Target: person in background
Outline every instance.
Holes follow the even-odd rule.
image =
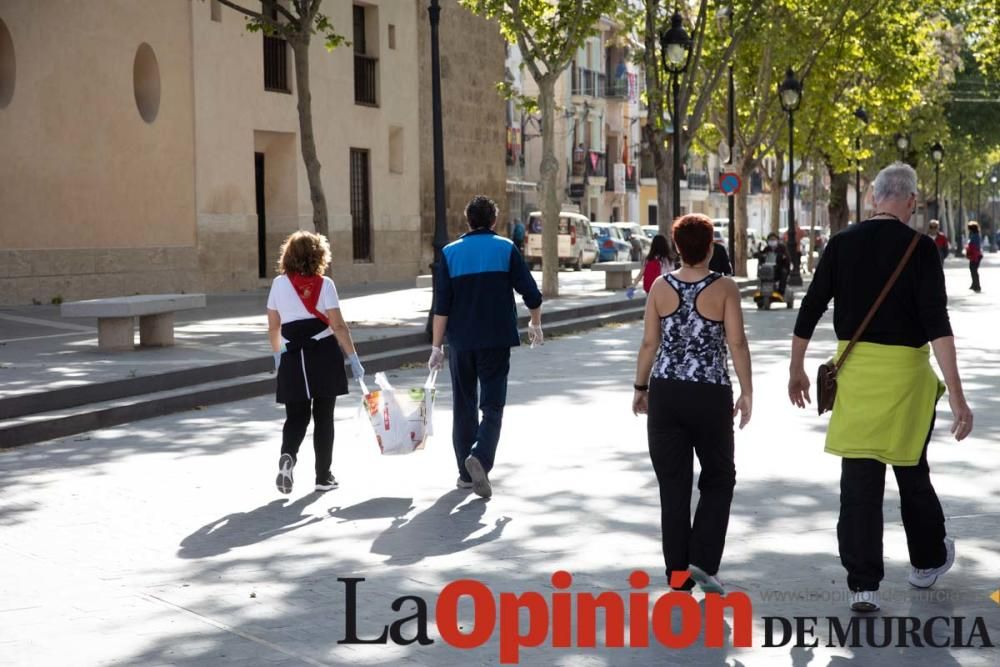
[[[511,348],[520,344],[513,292],[519,293],[530,313],[529,335],[532,345],[542,344],[541,312],[542,296],[522,257],[510,241],[494,233],[498,211],[495,203],[487,197],[478,194],[467,205],[465,212],[470,231],[445,247],[435,283],[435,303],[431,353],[427,366],[434,371],[443,367],[445,334],[449,345],[449,363],[453,392],[453,443],[459,474],[456,486],[486,498],[493,494],[489,475],[494,465],[506,400]]]
[[[940,224],[938,220],[930,220],[928,224],[928,234],[932,239],[937,247],[940,258],[943,263],[949,252],[949,240],[940,230]]]
[[[338,488],[338,483],[331,471],[336,397],[348,393],[345,365],[346,357],[355,379],[363,377],[364,371],[355,349],[350,330],[341,313],[336,287],[332,279],[324,275],[331,260],[329,241],[324,236],[306,231],[298,231],[289,236],[281,246],[277,277],[273,280],[267,302],[268,331],[277,370],[277,402],[285,405],[286,413],[276,486],[281,493],[289,494],[293,487],[293,471],[300,446],[312,416],[315,460],[315,490],[323,492]]]
[[[725,542],[735,481],[733,418],[740,414],[740,429],[751,419],[753,389],[750,353],[744,329],[738,283],[709,270],[714,231],[710,218],[694,213],[676,220],[672,234],[682,262],[681,268],[654,282],[646,302],[643,335],[638,355],[632,406],[634,414],[647,414],[647,444],[659,487],[663,552],[668,583],[675,588],[674,574],[689,571],[694,581],[680,588],[687,590],[696,581],[704,592],[724,593],[723,585],[717,577]],[[690,517],[694,454],[702,466],[698,482],[700,496],[693,522]],[[734,404],[727,362],[727,344],[742,392]]]
[[[982,239],[979,224],[975,221],[970,221],[967,226],[968,232],[968,240],[966,248],[966,256],[969,261],[969,266],[972,282],[970,289],[977,293],[981,292],[979,269],[983,254],[982,251]]]
[[[837,531],[840,558],[847,575],[852,611],[871,612],[879,609],[879,585],[884,576],[883,547],[883,506],[886,466],[891,464],[899,490],[901,514],[911,565],[908,581],[914,588],[929,588],[953,566],[955,555],[954,541],[947,535],[943,510],[930,478],[927,451],[934,426],[937,403],[944,390],[930,363],[930,347],[944,376],[954,421],[950,431],[959,442],[973,430],[973,414],[966,402],[957,364],[955,342],[948,313],[943,269],[934,242],[907,226],[917,203],[917,174],[911,166],[898,162],[880,171],[872,184],[876,211],[870,218],[834,235],[829,242],[800,308],[792,341],[788,394],[793,405],[803,408],[810,400],[810,382],[804,367],[805,353],[817,325],[832,299],[835,306],[833,322],[838,342],[838,361],[916,237],[917,244],[895,283],[838,372],[836,396],[826,438],[826,452],[841,457],[840,510]]]
[[[672,268],[669,258],[669,245],[665,236],[658,234],[653,237],[648,255],[645,259],[643,270],[637,274],[631,286],[626,290],[626,294],[629,299],[633,298],[638,284],[641,280],[645,293],[649,293],[655,280]]]
[[[730,258],[725,244],[718,242],[714,242],[712,257],[708,269],[724,276],[730,276],[734,274]]]
[[[784,295],[791,266],[788,256],[786,244],[780,242],[777,233],[771,232],[767,237],[765,246],[756,254],[755,258],[761,263],[766,262],[770,254],[773,254],[775,263],[775,277],[778,283],[778,292]]]
[[[511,239],[514,245],[521,254],[524,255],[525,231],[525,227],[519,219],[514,221],[512,229]]]

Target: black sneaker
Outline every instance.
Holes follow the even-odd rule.
[[[339,487],[339,484],[331,473],[326,473],[326,476],[316,480],[315,491],[319,492],[323,492],[335,489]]]
[[[282,454],[279,460],[279,472],[276,479],[276,486],[279,491],[284,494],[291,493],[293,486],[293,469],[295,465],[295,459],[289,454]]]

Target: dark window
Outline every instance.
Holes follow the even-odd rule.
[[[355,100],[357,104],[373,106],[377,106],[377,59],[369,54],[366,43],[367,22],[368,14],[364,6],[353,5],[353,41],[355,64],[354,74],[355,90]]]
[[[363,6],[353,5],[353,42],[354,52],[362,55],[367,54],[366,41],[366,12]]]
[[[285,40],[274,36],[264,35],[263,40],[264,70],[264,86],[266,91],[283,92],[291,92],[288,83],[288,70],[287,45]]]
[[[368,262],[372,261],[370,194],[370,176],[369,151],[351,148],[350,153],[350,207],[352,219],[353,253],[353,259],[357,262]]]

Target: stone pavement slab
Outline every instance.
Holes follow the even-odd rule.
[[[551,340],[540,348],[515,350],[492,501],[453,489],[456,474],[450,441],[450,389],[441,385],[433,439],[426,450],[406,457],[380,457],[365,427],[356,421],[356,394],[338,401],[334,469],[342,488],[324,495],[310,492],[310,443],[303,444],[296,490],[285,498],[272,488],[283,411],[265,397],[0,452],[0,665],[496,665],[500,654],[496,634],[481,648],[460,651],[443,644],[433,621],[435,600],[446,583],[467,577],[485,582],[494,593],[536,591],[552,599],[551,573],[562,568],[573,574],[572,592],[629,591],[628,575],[637,568],[651,574],[653,597],[664,593],[656,484],[647,455],[644,420],[630,414],[632,375],[641,326],[624,324]],[[737,436],[737,487],[721,576],[731,589],[749,594],[754,610],[754,648],[732,649],[730,621],[724,648],[667,649],[654,641],[648,649],[552,649],[551,640],[520,652],[523,665],[777,665],[827,667],[846,665],[996,665],[997,649],[927,648],[763,648],[763,616],[837,616],[846,623],[843,574],[835,552],[839,461],[821,451],[825,418],[789,407],[784,390],[793,311],[762,312],[745,310],[755,367],[755,410],[752,424]],[[986,269],[983,295],[963,293],[965,276],[957,265],[948,274],[961,365],[976,418],[976,433],[962,444],[949,443],[947,405],[942,405],[929,459],[935,483],[959,551],[956,566],[930,594],[908,589],[906,551],[893,477],[886,482],[884,616],[982,617],[994,642],[1000,639],[1000,607],[987,597],[1000,586],[996,538],[1000,531],[1000,411],[1000,361],[991,324],[1000,301],[1000,270]],[[339,645],[345,633],[346,577],[365,577],[358,589],[358,631],[367,638],[412,609],[412,601],[393,613],[391,602],[401,595],[421,596],[431,609],[430,646]],[[810,368],[826,358],[835,345],[828,318],[810,351]],[[393,373],[397,386],[422,383],[425,371],[416,367]],[[471,628],[471,605],[462,603],[458,616]]]

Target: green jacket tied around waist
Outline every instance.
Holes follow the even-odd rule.
[[[889,465],[912,466],[918,463],[931,426],[937,400],[943,395],[945,388],[931,367],[929,345],[918,348],[862,342],[857,344],[839,372],[837,394],[827,434],[825,451],[842,457],[875,459]],[[848,344],[840,340],[837,355],[838,359]]]

